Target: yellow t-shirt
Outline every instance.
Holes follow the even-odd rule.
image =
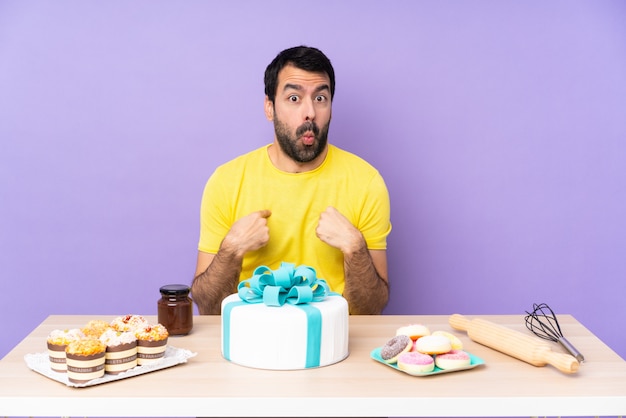
[[[250,278],[255,268],[261,265],[276,269],[284,262],[313,267],[317,273],[317,277],[326,280],[333,291],[342,293],[344,288],[343,254],[319,239],[315,233],[320,214],[329,206],[333,206],[361,231],[369,249],[381,250],[386,249],[386,239],[391,230],[389,195],[383,179],[377,170],[358,156],[330,145],[325,161],[316,170],[300,173],[287,173],[279,170],[272,164],[267,151],[268,145],[243,155],[217,168],[207,182],[202,198],[200,239],[198,247],[199,251],[216,254],[219,249],[221,242],[233,223],[240,218],[258,210],[269,209],[272,213],[268,219],[269,241],[264,248],[245,254],[240,281]]]

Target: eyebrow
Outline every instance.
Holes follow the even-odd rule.
[[[297,84],[292,84],[288,83],[284,85],[283,91],[285,91],[291,89],[298,91],[304,90],[302,86]],[[330,87],[326,84],[323,84],[319,86],[314,90],[315,94],[325,90],[330,92]]]

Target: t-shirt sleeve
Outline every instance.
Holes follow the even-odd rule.
[[[387,237],[391,231],[390,212],[390,201],[388,191],[385,182],[381,175],[377,172],[371,179],[368,188],[368,192],[364,201],[361,217],[361,221],[358,227],[363,235],[370,250],[385,250],[387,247]]]
[[[200,234],[198,248],[199,251],[215,254],[219,249],[221,243],[230,228],[232,223],[228,214],[228,208],[224,207],[224,203],[228,201],[225,194],[224,182],[220,180],[222,174],[219,168],[212,175],[207,182],[204,189],[201,202],[200,215]]]

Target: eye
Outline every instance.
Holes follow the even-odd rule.
[[[291,95],[288,97],[288,101],[293,102],[294,102],[294,103],[299,101],[299,97],[296,95]]]
[[[316,95],[315,101],[320,102],[325,102],[327,99],[327,97],[323,95],[318,95],[317,97]]]

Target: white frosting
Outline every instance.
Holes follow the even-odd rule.
[[[102,334],[100,338],[101,341],[108,346],[116,346],[122,344],[126,344],[134,342],[136,338],[133,332],[120,332],[113,329],[109,329]]]
[[[127,316],[118,317],[111,322],[111,326],[115,329],[119,331],[134,331],[138,329],[149,325],[148,321],[144,317],[140,315],[125,315]]]
[[[55,343],[59,342],[64,345],[72,341],[86,337],[80,329],[75,328],[75,329],[62,330],[58,329],[51,331],[48,337],[48,341]]]
[[[302,369],[306,368],[308,318],[304,310],[297,306],[286,304],[280,307],[269,307],[261,303],[236,305],[230,312],[229,349],[228,357],[225,355],[224,308],[228,303],[241,301],[236,293],[224,299],[222,303],[222,354],[233,362],[242,365],[261,369],[288,370]],[[339,362],[348,356],[348,303],[342,296],[330,296],[322,301],[309,304],[319,310],[322,316],[322,325],[319,366],[325,366]]]

